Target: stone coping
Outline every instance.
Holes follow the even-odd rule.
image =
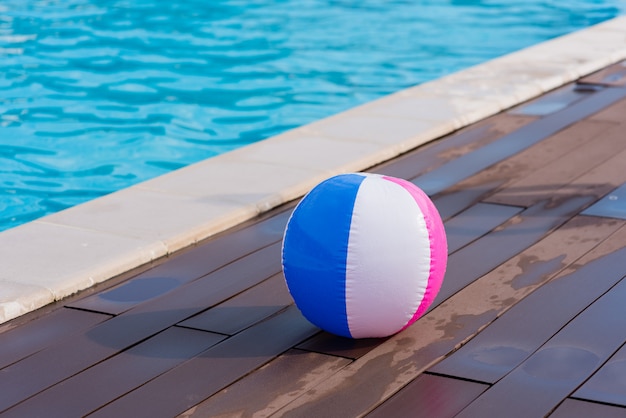
[[[0,324],[196,243],[280,205],[300,197],[322,180],[339,173],[362,171],[439,137],[540,95],[626,58],[626,15],[580,31],[545,42],[421,85],[404,90],[265,140],[207,160],[0,233]]]

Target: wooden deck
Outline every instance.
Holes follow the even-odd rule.
[[[370,170],[409,179],[429,193],[445,219],[450,256],[443,288],[429,312],[408,329],[388,339],[347,340],[320,331],[301,316],[286,289],[280,266],[280,240],[293,203],[154,265],[3,325],[0,334],[0,415],[8,417],[65,417],[284,416],[337,417],[366,416],[483,417],[490,416],[553,417],[626,416],[626,243],[626,170],[626,70],[619,64],[523,105],[485,120]]]

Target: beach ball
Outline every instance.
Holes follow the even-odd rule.
[[[447,243],[444,228],[438,211],[427,195],[415,185],[403,179],[367,173],[337,175],[318,184],[299,203],[292,213],[285,229],[282,246],[282,267],[289,291],[302,314],[319,328],[337,335],[353,338],[386,337],[405,329],[423,315],[435,298],[442,284],[447,262]]]

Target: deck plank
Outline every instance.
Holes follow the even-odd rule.
[[[167,262],[134,277],[106,291],[97,293],[67,304],[66,306],[115,315],[122,313],[144,302],[151,300],[185,284],[219,269],[243,257],[281,240],[286,223],[291,213],[289,209],[259,222],[224,235],[179,254]]]
[[[571,150],[577,149],[595,138],[618,125],[612,121],[594,121],[584,120],[576,124],[537,144],[466,179],[434,196],[433,200],[443,218],[447,219],[481,201],[508,205],[512,204],[526,207],[537,203],[537,199],[532,200],[514,197],[510,200],[500,198],[498,192],[507,193],[511,184],[521,180],[546,167],[558,168],[553,163]],[[518,192],[530,191],[518,186]],[[553,196],[544,192],[543,199]],[[529,190],[539,191],[539,187]],[[550,187],[556,187],[556,182]],[[548,179],[552,174],[548,173]]]
[[[502,180],[496,180],[487,183],[471,186],[458,190],[452,188],[434,196],[432,200],[438,210],[442,219],[447,220],[457,215],[470,208],[474,205],[480,203],[483,198],[491,194],[506,181]]]
[[[626,408],[610,405],[592,402],[577,400],[568,398],[549,416],[552,418],[587,418],[591,417],[614,418],[623,418],[626,414]]]
[[[626,219],[626,184],[623,184],[585,210],[582,214],[594,216],[613,217],[613,218]]]
[[[321,332],[316,335],[296,346],[298,349],[351,359],[357,359],[363,356],[381,344],[385,342],[386,338],[375,338],[353,339],[334,335],[327,332]]]
[[[594,121],[606,121],[621,124],[626,123],[623,116],[626,112],[626,101],[621,101],[600,111],[589,118],[589,120]]]
[[[117,316],[82,333],[68,338],[2,370],[4,378],[0,380],[0,412],[57,383],[187,318],[223,301],[276,274],[280,271],[280,244],[275,244],[254,253],[207,276],[202,280],[197,280],[173,291],[162,297],[140,305],[124,314]]]
[[[571,396],[579,399],[598,402],[609,403],[626,407],[626,346],[624,346],[586,382]]]
[[[417,177],[463,155],[476,150],[536,120],[536,117],[504,114],[499,114],[462,129],[458,132],[446,137],[445,140],[434,141],[395,159],[381,164],[372,168],[371,171],[386,175],[398,177],[409,180]]]
[[[319,330],[303,318],[294,305],[285,311],[230,338],[181,365],[152,380],[134,391],[96,411],[93,417],[129,416],[138,417],[173,416],[180,414],[248,374],[315,333]]]
[[[524,103],[505,112],[508,114],[519,115],[542,116],[548,115],[563,109],[593,93],[595,89],[583,88],[576,84],[568,84],[549,93],[541,96],[528,102]]]
[[[446,275],[440,291],[433,304],[435,306],[448,298],[472,282],[483,276],[507,260],[513,257],[538,241],[552,230],[563,224],[589,203],[590,199],[586,197],[575,197],[558,201],[542,202],[522,212],[516,217],[493,232],[484,236],[453,254],[449,257]]]
[[[524,361],[543,344],[556,333],[573,317],[577,315],[620,280],[626,272],[622,273],[623,260],[626,255],[626,249],[622,249],[583,265],[574,272],[554,280],[540,288],[519,302],[492,324],[453,354],[429,369],[429,372],[493,384],[501,379]],[[553,308],[558,301],[558,309]],[[597,279],[589,280],[590,276]]]
[[[543,170],[547,167],[556,168],[555,162],[574,150],[578,149],[609,130],[616,127],[618,123],[611,121],[585,119],[564,129],[540,142],[484,170],[469,178],[458,183],[440,195],[452,195],[464,193],[473,189],[487,189],[482,196],[487,197],[486,201],[500,204],[504,203],[508,204],[509,200],[498,200],[498,191],[506,191],[516,182],[523,181],[527,176],[531,176],[539,170]],[[520,201],[521,206],[529,206],[532,202]],[[521,192],[525,190],[518,186],[517,190]]]
[[[622,280],[576,317],[532,355],[511,372],[486,391],[460,413],[458,417],[497,416],[520,417],[545,416],[592,374],[626,341],[626,315],[614,315],[623,305],[626,295],[626,280]],[[626,266],[620,269],[622,276],[626,273]],[[623,260],[624,254],[615,253]]]
[[[510,157],[551,136],[580,120],[597,112],[626,97],[626,89],[618,88],[608,88],[589,95],[584,99],[562,110],[533,122],[479,149],[464,155],[416,178],[414,182],[429,195],[434,195],[474,175],[490,166]]]
[[[448,252],[451,254],[462,248],[491,231],[522,211],[522,208],[513,206],[497,205],[479,203],[472,206],[455,217],[447,221],[445,225],[448,247]]]
[[[223,340],[226,336],[176,327],[172,327],[126,351],[96,365],[32,397],[3,413],[4,417],[30,417],[41,416],[62,418],[84,416],[178,365]],[[58,403],[58,399],[64,399],[68,402]],[[56,405],[52,409],[49,405]]]
[[[626,61],[623,61],[609,66],[599,71],[580,79],[578,83],[587,84],[602,84],[608,86],[626,86]]]
[[[427,374],[422,374],[377,408],[366,416],[370,418],[377,418],[400,417],[421,416],[431,418],[452,418],[487,389],[489,386],[484,384]]]
[[[608,130],[602,131],[602,135],[590,137],[593,139],[544,166],[535,170],[514,183],[508,184],[506,188],[490,197],[487,201],[504,204],[527,206],[554,195],[564,184],[577,183],[576,180],[592,169],[603,164],[616,154],[626,149],[626,143],[623,139],[624,126],[618,125]],[[590,121],[586,126],[596,128]],[[588,132],[586,136],[590,136]]]
[[[253,416],[258,411],[265,410],[268,414],[287,404],[293,399],[293,394],[303,390],[307,390],[334,373],[349,363],[348,359],[292,349],[272,361],[245,378],[222,390],[204,401],[181,414],[180,418],[231,416]]]
[[[250,326],[268,317],[294,303],[288,291],[284,277],[282,273],[273,276],[267,280],[220,304],[188,319],[179,323],[180,326],[229,335],[233,335]]]
[[[69,309],[60,309],[50,313],[39,319],[31,321],[19,327],[0,333],[0,369],[10,365],[56,343],[59,339],[63,339],[73,334],[78,333],[109,319],[109,315],[100,314]]]

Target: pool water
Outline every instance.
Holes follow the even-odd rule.
[[[190,0],[171,2],[156,0],[2,0],[0,8],[0,231],[207,158],[243,146],[395,91],[427,81],[513,51],[611,18],[626,12],[626,0],[549,1],[525,0],[415,0],[281,0]]]

